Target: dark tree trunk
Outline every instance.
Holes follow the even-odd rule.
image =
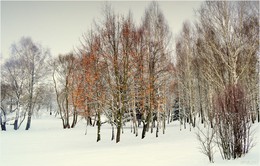
[[[187,119],[189,118],[185,117],[184,120],[184,129],[186,129],[186,123],[188,120]]]
[[[144,121],[143,124],[142,137],[140,138],[144,139],[146,134],[147,126],[147,125]]]
[[[201,117],[201,124],[205,123],[204,122],[204,116],[202,108],[202,106],[199,107],[201,107],[200,110],[201,115],[200,113]],[[201,106],[201,103],[200,104]]]
[[[119,111],[117,114],[117,118],[116,123],[117,121],[116,125],[117,123],[117,128],[116,139],[116,143],[120,142],[121,133],[122,125],[122,113]]]
[[[193,125],[194,129],[196,125],[196,117],[194,116]]]
[[[252,112],[251,114],[251,120],[254,125],[256,118]]]
[[[29,130],[31,123],[31,115],[28,115],[27,124],[26,125],[26,129],[24,130]]]
[[[121,126],[120,123],[117,127],[116,141],[116,143],[120,142],[121,130]]]
[[[260,118],[259,109],[257,112],[257,118],[258,124],[260,122]]]
[[[74,128],[76,126],[77,122],[77,112],[75,107],[73,114],[73,119],[72,123],[71,128]]]
[[[60,116],[62,121],[63,129],[67,128],[66,127],[65,121],[61,113]]]
[[[138,126],[139,128],[141,124],[141,120],[139,119],[137,120],[138,124]]]
[[[115,136],[114,135],[114,125],[112,123],[112,133],[111,140],[113,141]]]
[[[95,122],[93,124],[91,117],[89,116],[88,115],[87,120],[88,125],[93,126],[94,128]]]
[[[100,114],[98,111],[98,115],[97,126],[97,142],[101,140],[100,129],[101,131],[101,121]]]
[[[159,122],[157,121],[156,133],[156,137],[158,137],[159,131]]]
[[[70,123],[69,125],[66,121],[63,125],[63,128],[66,129],[70,129]]]
[[[153,129],[155,126],[155,122],[156,121],[152,120],[151,129],[151,133],[153,133]]]
[[[198,80],[198,88],[199,98],[200,112],[201,124],[205,123],[204,122],[204,115],[202,105],[201,92],[201,88],[200,83],[201,85],[200,80],[200,73],[201,72],[197,71],[198,75],[197,74]]]
[[[66,128],[70,129],[68,128],[70,128],[69,115],[69,102],[68,95],[66,92],[66,97],[65,99],[66,103],[65,101],[66,106],[65,104],[66,109],[65,118],[66,124]],[[68,87],[68,81],[66,78],[66,87]]]
[[[50,115],[52,115],[52,105],[51,103],[49,107],[50,111]]]
[[[1,129],[2,131],[6,131],[6,115],[5,111],[1,111],[0,112],[0,117]],[[3,112],[4,118],[4,122],[2,119],[2,114],[1,116],[2,113]],[[1,107],[1,109],[2,109],[2,108]]]
[[[14,124],[14,130],[17,130],[18,128],[18,119],[15,119]]]
[[[6,122],[2,122],[1,125],[1,129],[2,131],[6,131]]]

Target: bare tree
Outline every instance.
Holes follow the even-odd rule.
[[[12,100],[11,90],[11,86],[7,84],[4,84],[2,81],[1,84],[1,88],[0,86],[1,94],[1,102],[0,119],[1,129],[2,131],[6,131],[6,125],[8,110],[8,104],[10,103],[8,103],[11,98]]]
[[[250,133],[250,120],[254,123],[259,112],[258,102],[259,98],[257,96],[259,74],[257,68],[257,56],[259,49],[259,20],[259,6],[252,2],[239,2],[217,1],[219,2],[205,1],[198,11],[199,16],[199,20],[195,23],[196,29],[190,29],[195,32],[189,39],[185,35],[176,43],[178,83],[180,105],[186,109],[190,109],[191,103],[196,109],[194,117],[198,114],[202,116],[203,121],[209,121],[211,126],[215,131],[216,138],[224,159],[228,159],[240,157],[247,152],[250,146],[250,141],[252,137]],[[194,100],[195,95],[199,97],[198,104]],[[188,32],[184,26],[183,34],[190,34]],[[192,86],[188,84],[193,81]],[[194,72],[190,76],[189,72]],[[201,137],[198,137],[201,142]]]
[[[73,110],[73,114],[74,114],[73,118],[74,120],[72,121],[75,121],[77,112],[73,107],[74,107],[72,103],[74,102],[70,99],[72,99],[73,93],[73,71],[77,66],[77,61],[74,55],[72,54],[69,54],[65,55],[60,55],[54,60],[52,64],[53,70],[52,77],[53,79],[56,96],[57,104],[58,104],[59,112],[62,122],[63,126],[64,129],[74,127],[75,123],[75,122],[71,124],[73,124],[71,127],[70,120],[70,114],[72,111],[69,110]]]
[[[198,129],[196,133],[197,139],[198,140],[200,144],[200,148],[201,152],[202,153],[207,156],[210,162],[213,163],[214,163],[214,157],[215,149],[214,149],[216,145],[215,138],[216,131],[215,126],[212,129],[208,121],[203,122],[206,123],[208,123],[206,127],[207,128],[200,128],[198,124],[197,126],[197,130]]]
[[[14,130],[17,130],[23,122],[25,118],[26,112],[27,111],[22,110],[22,107],[25,108],[27,104],[26,99],[26,75],[24,72],[24,66],[25,68],[23,61],[19,58],[14,55],[9,59],[5,63],[2,68],[2,83],[7,87],[2,87],[5,92],[3,96],[3,100],[0,104],[4,104],[5,100],[9,100],[5,102],[7,104],[5,108],[5,109],[9,108],[9,111],[5,110],[6,114],[7,112],[11,113],[15,112],[14,125]]]
[[[194,61],[195,57],[194,52],[194,37],[193,30],[190,23],[186,21],[183,25],[183,29],[178,39],[177,37],[176,50],[177,60],[177,64],[176,68],[178,69],[177,76],[179,84],[178,86],[180,90],[179,93],[179,102],[181,105],[182,114],[182,118],[184,121],[184,125],[187,121],[188,122],[194,127],[195,127],[196,117],[198,110],[196,106],[196,103],[195,98],[197,94],[195,90],[196,86],[197,78],[193,76],[196,74],[194,69],[198,69],[198,66],[195,66]]]
[[[252,146],[252,140],[251,125],[249,119],[250,114],[246,103],[247,103],[244,90],[238,85],[233,86],[226,87],[224,94],[220,94],[216,98],[216,102],[214,106],[215,112],[216,125],[217,138],[217,142],[221,151],[223,159],[229,159],[234,158],[232,159],[238,158],[247,153]]]
[[[171,61],[170,56],[170,52],[171,50],[169,46],[171,35],[166,21],[162,12],[159,7],[158,3],[152,2],[146,11],[144,16],[143,23],[142,27],[143,31],[145,47],[145,63],[147,72],[145,76],[148,81],[146,90],[147,92],[146,100],[144,109],[142,113],[143,118],[142,119],[143,125],[142,138],[146,137],[145,136],[145,132],[149,130],[151,122],[152,122],[155,116],[154,116],[158,110],[158,103],[156,102],[158,95],[156,95],[160,89],[164,87],[162,80],[167,72]],[[151,132],[153,132],[153,127],[151,127]]]
[[[27,115],[28,115],[26,127],[27,131],[30,127],[31,123],[31,119],[33,112],[33,105],[34,91],[38,83],[43,80],[46,75],[45,66],[44,68],[46,58],[50,55],[49,50],[44,48],[39,44],[33,42],[31,38],[28,38],[22,37],[19,43],[13,45],[12,48],[14,56],[19,57],[19,59],[24,66],[24,71],[23,71],[26,75],[27,79],[25,83],[26,89],[28,96]]]

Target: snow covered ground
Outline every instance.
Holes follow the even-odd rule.
[[[38,119],[33,119],[31,128],[28,132],[21,128],[18,132],[11,129],[12,126],[8,126],[8,132],[1,132],[0,143],[0,165],[3,166],[90,166],[178,166],[226,165],[232,165],[237,166],[248,165],[252,166],[256,165],[260,165],[260,147],[259,142],[245,157],[235,160],[227,161],[223,161],[219,153],[215,153],[215,164],[210,164],[206,156],[199,152],[199,145],[193,128],[191,133],[189,129],[180,131],[178,122],[168,125],[166,129],[166,135],[161,133],[157,139],[154,134],[147,133],[147,137],[142,141],[140,137],[141,133],[141,127],[139,130],[139,136],[135,137],[130,131],[130,127],[125,127],[120,143],[116,144],[115,141],[111,142],[111,129],[109,125],[103,125],[101,131],[101,142],[96,143],[96,127],[89,127],[85,136],[85,123],[83,120],[78,123],[75,129],[65,130],[61,128],[61,119],[49,116]],[[253,126],[256,130],[255,138],[259,140],[259,124]]]

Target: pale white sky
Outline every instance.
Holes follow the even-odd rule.
[[[10,56],[10,48],[13,43],[19,41],[22,36],[27,36],[32,37],[33,41],[41,43],[44,47],[48,47],[50,49],[53,56],[70,52],[76,47],[80,45],[80,41],[82,34],[89,31],[94,20],[102,19],[102,7],[104,3],[103,1],[79,1],[75,2],[69,1],[43,1],[39,2],[31,1],[1,1],[1,53],[3,58],[5,59]],[[193,9],[198,9],[201,3],[200,1],[159,1],[159,4],[169,24],[171,31],[175,34],[179,32],[184,21],[193,19],[195,14]],[[139,22],[144,14],[145,9],[149,6],[150,1],[113,1],[111,3],[116,12],[127,14],[129,10],[131,10],[136,21]]]

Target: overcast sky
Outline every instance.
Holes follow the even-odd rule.
[[[79,1],[75,2],[67,1],[43,1],[39,2],[27,1],[26,2],[20,1],[1,1],[1,53],[3,58],[5,59],[10,56],[10,45],[19,41],[22,36],[31,37],[33,41],[41,43],[43,47],[47,47],[50,49],[53,56],[57,56],[59,54],[64,54],[69,52],[79,45],[83,33],[88,32],[94,20],[102,19],[102,7],[105,3],[101,1]],[[175,34],[179,32],[184,21],[194,19],[194,9],[198,9],[201,3],[200,1],[159,1],[159,4],[169,24],[171,31]],[[127,14],[130,9],[132,11],[135,21],[140,22],[145,10],[148,6],[150,2],[148,1],[115,1],[111,3],[116,12]]]

